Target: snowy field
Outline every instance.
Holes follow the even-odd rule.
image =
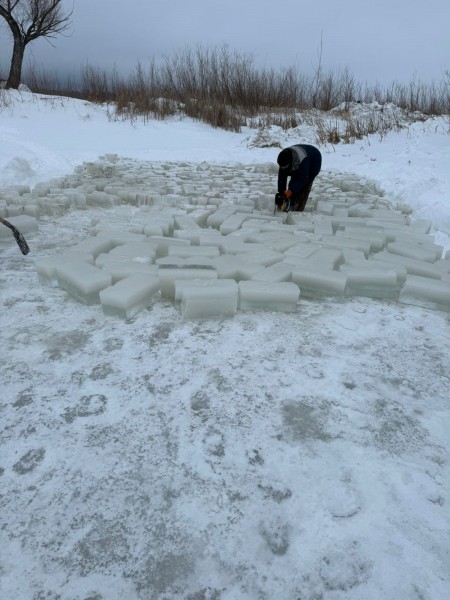
[[[38,231],[25,233],[32,252],[22,257],[12,237],[0,240],[1,280],[2,447],[0,458],[1,506],[1,596],[7,600],[345,600],[443,600],[450,597],[450,440],[450,323],[448,310],[360,297],[301,298],[295,312],[238,311],[232,319],[182,321],[178,304],[164,297],[129,321],[104,314],[100,305],[85,306],[60,289],[39,284],[34,262],[67,250],[92,235],[100,224],[122,228],[136,225],[144,210],[134,204],[89,206],[42,212]],[[43,190],[57,178],[70,180],[107,154],[117,154],[118,165],[129,165],[134,187],[139,169],[167,172],[167,188],[158,187],[158,208],[173,201],[182,175],[205,186],[210,172],[228,174],[209,194],[226,203],[259,192],[257,172],[276,160],[278,148],[255,148],[255,131],[229,134],[186,119],[132,124],[113,120],[105,107],[23,93],[5,97],[0,112],[0,194],[20,185]],[[394,207],[410,207],[412,222],[431,221],[433,241],[450,251],[450,148],[447,119],[430,119],[379,139],[376,135],[352,145],[323,147],[323,170],[313,191],[312,205],[330,200],[327,191],[347,172],[349,181],[359,182],[362,195],[376,191]],[[283,146],[299,142],[316,143],[312,127],[285,132],[275,129],[267,134]],[[259,186],[276,188],[276,170],[261,170]]]

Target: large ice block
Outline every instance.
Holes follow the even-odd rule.
[[[231,215],[220,225],[219,230],[222,235],[227,235],[241,228],[242,224],[249,218],[249,213],[237,212],[235,214]]]
[[[146,241],[141,241],[139,242],[129,242],[111,249],[108,254],[114,257],[121,258],[125,257],[130,259],[134,258],[149,264],[153,263],[156,257],[157,244],[152,244]]]
[[[99,295],[103,310],[105,314],[119,316],[127,319],[131,318],[149,306],[153,302],[155,295],[160,291],[160,282],[158,277],[140,274],[131,275],[121,280],[115,284],[100,291]]]
[[[114,199],[112,196],[101,191],[93,191],[93,192],[86,194],[86,203],[91,206],[102,207],[110,207],[114,205]]]
[[[94,228],[95,233],[98,238],[106,238],[110,240],[113,246],[123,245],[124,244],[134,242],[141,242],[146,240],[147,236],[142,233],[138,233],[130,231],[113,228],[108,228],[103,225],[99,225]]]
[[[283,253],[277,252],[273,250],[269,249],[263,249],[261,250],[251,251],[247,253],[241,255],[242,260],[246,262],[258,264],[267,267],[271,265],[281,261],[284,257]]]
[[[442,274],[439,268],[433,263],[428,262],[385,251],[383,251],[370,257],[374,261],[380,261],[389,262],[402,265],[406,268],[408,274],[435,279],[441,279]]]
[[[40,207],[36,204],[26,204],[23,208],[23,214],[29,216],[36,218],[34,219],[39,219],[41,212]]]
[[[256,281],[271,282],[275,283],[278,282],[287,282],[291,281],[292,273],[294,266],[283,262],[279,262],[281,263],[276,263],[262,270],[257,272],[253,275],[251,279]]]
[[[347,237],[340,235],[323,235],[320,242],[326,248],[339,249],[350,248],[359,250],[363,251],[367,258],[369,254],[371,249],[371,244],[370,240],[359,238],[353,238]]]
[[[346,248],[342,250],[344,262],[345,263],[357,261],[365,265],[367,260],[363,252],[360,250],[350,248]]]
[[[314,225],[309,214],[299,213],[295,211],[288,212],[287,220],[287,224],[291,225],[295,225],[297,230],[307,232],[314,233]]]
[[[221,224],[229,217],[234,214],[239,210],[239,207],[235,205],[226,205],[221,207],[210,215],[207,219],[207,226],[216,228],[216,229],[220,228]]]
[[[209,216],[214,211],[211,209],[197,208],[189,212],[189,217],[200,227],[206,227],[206,223]]]
[[[296,283],[300,288],[302,296],[307,296],[311,297],[327,295],[332,295],[343,296],[346,294],[347,280],[347,275],[341,272],[335,271],[325,267],[320,268],[316,265],[302,267],[301,269],[295,268],[292,273],[292,281]]]
[[[191,257],[200,257],[213,258],[219,256],[220,254],[219,248],[216,246],[208,246],[204,245],[200,246],[177,246],[173,245],[168,247],[168,257],[176,256],[188,258]]]
[[[288,235],[276,238],[266,243],[267,247],[277,252],[281,252],[283,253],[298,244],[298,239],[293,235]]]
[[[113,284],[132,275],[151,276],[157,277],[159,272],[159,266],[130,260],[122,261],[116,261],[106,262],[100,267],[106,272],[111,274]]]
[[[163,236],[169,236],[172,231],[174,227],[174,221],[173,217],[155,217],[150,221],[144,225],[144,234],[150,236],[161,235],[158,233],[154,233],[161,231]]]
[[[313,265],[317,265],[322,268],[323,267],[332,270],[336,269],[344,260],[343,256],[343,252],[342,248],[338,247],[334,248],[330,247],[319,247],[316,251],[307,258],[307,262]]]
[[[168,255],[169,247],[176,246],[176,247],[185,246],[190,246],[191,244],[190,240],[161,236],[149,236],[148,240],[157,245],[157,257],[163,257]]]
[[[197,222],[190,216],[184,214],[174,215],[174,225],[175,229],[184,230],[198,229],[200,228]]]
[[[292,257],[294,263],[298,262],[299,258],[301,261],[310,257],[321,247],[319,243],[300,242],[291,247],[284,252],[283,262],[290,262]]]
[[[347,283],[346,294],[350,296],[362,296],[374,298],[395,298],[398,294],[398,282],[397,273],[393,270],[385,270],[380,267],[376,268],[374,261],[367,261],[368,265],[361,267],[342,265],[339,270],[347,275]]]
[[[234,238],[230,235],[230,236],[223,237],[223,241],[219,247],[220,251],[225,254],[237,254],[241,255],[245,253],[252,252],[265,251],[266,249],[265,244],[251,243],[239,238],[238,239]]]
[[[349,217],[372,217],[376,212],[372,206],[364,203],[358,203],[348,207],[348,213]]]
[[[94,237],[87,238],[72,246],[71,250],[77,252],[85,252],[93,255],[94,259],[100,254],[109,252],[116,244],[108,237],[96,236],[92,236]]]
[[[188,290],[192,287],[209,287],[216,287],[222,289],[229,289],[232,282],[234,284],[233,289],[235,288],[237,292],[237,283],[232,279],[197,279],[193,279],[183,280],[175,280],[175,291],[174,298],[176,302],[181,302],[183,293]]]
[[[432,226],[432,222],[430,220],[424,219],[418,219],[416,220],[411,222],[411,226],[410,224],[411,229],[418,233],[427,234],[430,232]]]
[[[59,287],[67,292],[81,302],[87,305],[95,304],[99,302],[99,292],[112,284],[112,275],[88,263],[78,260],[70,260],[64,263],[59,263],[56,267],[56,274]]]
[[[201,245],[212,246],[219,246],[222,239],[221,234],[216,230],[211,230],[211,233],[200,228],[196,229],[192,229],[174,230],[173,235],[174,238],[189,240],[192,246],[197,246]]]
[[[437,261],[436,251],[422,247],[418,245],[411,244],[400,242],[392,242],[387,245],[387,251],[391,253],[426,262],[433,263]],[[442,255],[442,249],[441,252]]]
[[[399,298],[400,302],[431,308],[438,308],[446,311],[450,311],[450,281],[431,279],[412,275],[408,275]]]
[[[162,237],[164,235],[164,231],[162,226],[156,223],[152,224],[147,224],[143,226],[143,230],[146,236],[158,236]]]
[[[403,230],[399,230],[395,231],[395,238],[394,242],[410,244],[424,246],[429,247],[436,250],[437,246],[432,235],[425,234],[417,232],[412,227],[408,227]],[[442,254],[442,247],[440,250],[440,254]]]
[[[263,271],[265,267],[263,265],[251,262],[245,262],[241,261],[238,270],[236,279],[237,281],[254,279],[253,278],[256,274]]]
[[[299,287],[295,283],[289,282],[271,282],[253,281],[242,281],[238,283],[239,295],[239,310],[262,310],[286,312],[295,310],[296,308],[300,293]]]
[[[399,292],[405,281],[407,276],[407,272],[406,268],[403,264],[380,260],[363,260],[355,258],[350,260],[350,258],[340,267],[340,271],[347,272],[347,267],[355,268],[364,270],[371,269],[386,271],[394,271],[397,278],[397,287]]]
[[[238,256],[230,255],[222,255],[218,257],[213,259],[212,258],[212,263],[215,267],[217,269],[218,277],[222,279],[231,279],[238,280],[239,276],[239,268],[243,261]]]
[[[381,251],[386,246],[386,235],[383,231],[369,228],[346,227],[345,230],[339,230],[336,232],[336,236],[345,237],[351,239],[356,239],[368,241],[370,245],[369,251],[372,253]]]
[[[238,301],[238,286],[234,280],[201,280],[181,281],[176,281],[176,297],[180,298],[181,302],[181,311],[183,320],[232,317],[236,314]]]
[[[196,267],[185,265],[181,266],[167,265],[162,264],[159,267],[158,275],[161,283],[161,293],[162,297],[171,298],[173,299],[175,295],[175,280],[181,280],[204,279],[217,279],[218,277],[217,270],[210,266],[200,267],[202,266]]]
[[[314,219],[314,234],[321,236],[325,235],[326,236],[333,235],[333,228],[331,219]]]
[[[59,254],[38,259],[34,262],[38,276],[38,279],[41,284],[52,287],[58,287],[58,281],[56,271],[57,266],[61,264],[68,264],[71,260],[80,261],[93,264],[94,260],[92,254],[80,252],[72,252],[68,252]]]
[[[160,258],[156,259],[155,263],[158,265],[167,267],[190,268],[202,268],[204,267],[215,268],[214,261],[217,259],[201,256],[197,256],[181,257],[176,255],[174,256],[167,256]]]

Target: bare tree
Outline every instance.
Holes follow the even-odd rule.
[[[10,29],[13,39],[13,50],[10,69],[6,87],[17,89],[20,83],[25,49],[28,44],[39,37],[54,38],[68,29],[73,10],[65,11],[61,6],[62,0],[0,0],[0,16],[5,19]]]

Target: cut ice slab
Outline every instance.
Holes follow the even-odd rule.
[[[100,238],[105,239],[105,238],[109,239],[112,245],[115,246],[122,245],[127,243],[136,242],[141,242],[147,239],[145,235],[141,233],[137,233],[125,230],[113,228],[108,228],[102,224],[98,226],[94,227],[93,231],[98,239]]]
[[[120,257],[139,258],[144,262],[150,263],[154,262],[156,255],[156,246],[146,241],[140,242],[130,242],[116,247],[109,251],[109,255]]]
[[[99,292],[112,284],[112,275],[86,262],[74,259],[63,263],[59,263],[56,267],[56,274],[59,286],[81,302],[87,305],[95,304],[99,302]]]
[[[408,275],[399,298],[400,302],[421,306],[428,308],[435,308],[447,311],[450,311],[450,281],[432,279],[413,275]]]
[[[175,282],[178,280],[183,280],[204,279],[206,280],[218,278],[218,274],[216,269],[210,266],[192,266],[188,265],[178,266],[161,264],[159,267],[158,276],[161,283],[161,296],[167,298],[175,298]]]
[[[398,282],[397,273],[393,270],[387,270],[374,267],[377,264],[368,262],[369,269],[366,265],[363,267],[358,267],[347,265],[341,266],[341,271],[347,275],[347,285],[346,294],[350,296],[362,296],[374,298],[395,298],[398,294]]]
[[[387,262],[397,265],[401,265],[405,267],[408,274],[433,279],[441,279],[442,273],[439,267],[432,263],[384,251],[370,256],[370,259],[376,262],[380,261]]]
[[[322,268],[315,264],[310,266],[305,266],[300,269],[295,268],[292,274],[292,281],[296,283],[300,288],[302,296],[314,296],[332,295],[343,296],[346,294],[347,282],[347,274],[332,270],[328,268]]]
[[[155,295],[160,291],[160,282],[158,277],[139,274],[135,274],[122,279],[114,285],[106,288],[100,291],[99,295],[103,310],[105,314],[118,316],[127,319],[131,318],[152,304]]]
[[[201,246],[168,246],[168,257],[176,256],[184,258],[196,257],[200,257],[213,258],[219,256],[220,254],[219,248],[216,246],[208,246],[205,245]]]
[[[132,275],[139,275],[143,277],[149,275],[157,277],[158,275],[159,269],[158,265],[153,265],[132,261],[126,261],[122,262],[112,262],[106,263],[101,266],[102,270],[112,275],[112,280],[113,284]]]
[[[403,285],[407,276],[407,271],[405,266],[399,263],[380,260],[369,260],[357,258],[349,258],[344,264],[340,266],[340,271],[346,273],[347,273],[349,268],[362,269],[365,271],[380,270],[387,272],[393,271],[395,273],[397,280],[397,287],[399,291]]]
[[[115,245],[114,241],[107,237],[100,237],[95,236],[83,240],[78,243],[71,248],[72,251],[81,252],[86,252],[92,254],[94,258],[95,258],[102,253],[106,253],[110,251]]]
[[[387,248],[388,252],[395,254],[430,263],[433,263],[442,256],[443,248],[440,246],[440,255],[438,255],[434,246],[431,248],[399,242],[388,243]]]
[[[238,295],[238,284],[233,280],[202,280],[180,281],[175,281],[175,299],[181,299],[181,311],[183,320],[233,317],[237,313]]]
[[[239,310],[253,310],[257,309],[262,310],[286,312],[295,310],[299,298],[300,292],[298,285],[291,282],[279,282],[247,281],[242,281],[238,283],[239,297]]]
[[[281,261],[284,256],[281,252],[276,252],[270,249],[265,249],[263,250],[252,251],[241,255],[243,261],[260,265],[267,267]]]
[[[190,246],[191,244],[190,240],[184,239],[175,238],[171,238],[163,236],[149,236],[149,241],[156,245],[157,249],[157,257],[163,257],[168,255],[169,248],[173,246]]]
[[[268,283],[273,282],[290,282],[292,277],[292,272],[295,266],[283,263],[276,263],[255,273],[251,278],[252,280],[266,282]]]
[[[56,272],[57,265],[66,264],[74,260],[93,264],[94,260],[92,254],[83,252],[67,252],[61,254],[50,256],[35,260],[35,265],[39,282],[42,285],[53,287],[58,287],[58,280]]]

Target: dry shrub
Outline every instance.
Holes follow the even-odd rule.
[[[231,131],[239,131],[243,125],[259,128],[277,126],[285,130],[296,128],[309,119],[317,128],[317,138],[322,143],[352,142],[372,133],[384,136],[387,131],[403,126],[394,112],[379,110],[379,106],[387,107],[391,104],[401,108],[414,120],[432,115],[450,115],[450,74],[446,72],[442,81],[426,84],[415,78],[407,85],[395,82],[385,88],[358,83],[348,69],[325,71],[320,60],[314,74],[307,76],[294,67],[278,70],[256,67],[251,56],[230,50],[227,46],[212,48],[198,47],[185,49],[158,62],[153,59],[144,67],[139,61],[128,78],[120,78],[114,68],[112,74],[88,64],[83,65],[80,78],[68,77],[63,85],[57,77],[34,68],[28,73],[26,82],[33,91],[79,97],[98,103],[114,103],[116,118],[150,118],[165,119],[175,115],[185,115]],[[359,118],[349,112],[348,107],[357,102],[373,106],[372,114]],[[326,115],[331,111],[330,119],[321,121],[318,113]],[[340,113],[334,109],[343,106]]]

